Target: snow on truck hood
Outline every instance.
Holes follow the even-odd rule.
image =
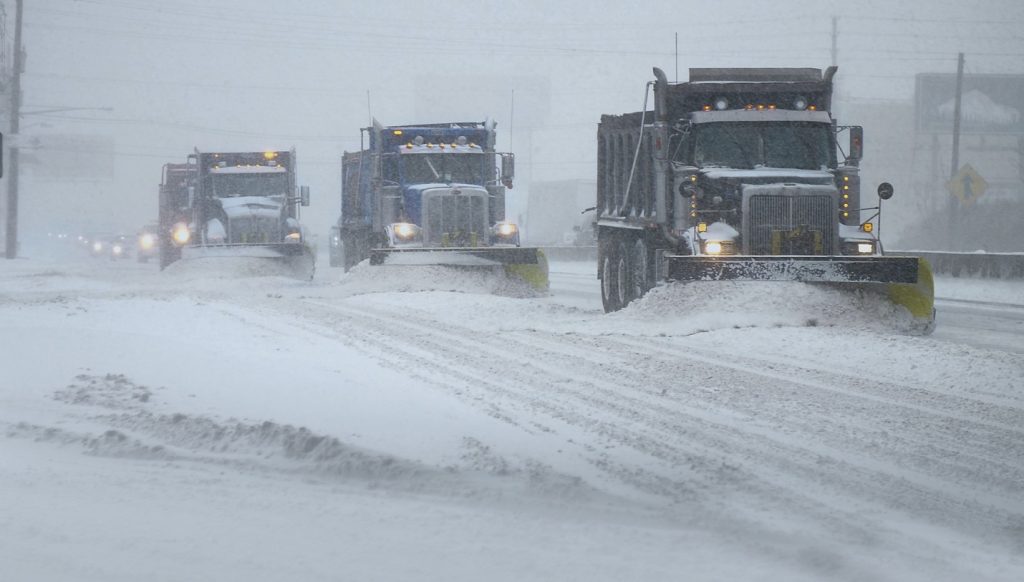
[[[775,178],[782,179],[789,178],[805,180],[833,180],[833,174],[827,170],[816,170],[776,168],[735,169],[728,168],[705,168],[700,171],[709,179],[728,179]]]
[[[253,216],[276,217],[280,216],[283,206],[282,202],[274,198],[257,196],[238,196],[240,197],[219,198],[222,208],[229,219],[232,218],[246,216]]]
[[[442,189],[457,189],[468,193],[475,192],[482,192],[486,193],[486,189],[483,186],[471,184],[457,183],[429,183],[427,184],[420,184],[410,185],[406,187],[407,192],[424,193],[429,190]]]

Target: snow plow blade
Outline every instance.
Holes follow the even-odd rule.
[[[504,267],[505,272],[512,277],[522,280],[535,289],[545,291],[549,289],[549,271],[546,257],[540,249],[531,247],[429,247],[425,248],[403,248],[371,249],[370,254],[370,265],[435,265],[461,267]]]
[[[272,244],[235,244],[213,245],[195,245],[183,247],[181,261],[203,261],[210,262],[223,260],[228,262],[245,260],[265,262],[274,266],[265,273],[257,267],[254,274],[279,274],[304,280],[312,280],[315,272],[315,252],[309,245],[296,243],[274,243]]]
[[[735,256],[722,257],[666,255],[668,279],[678,281],[744,280],[755,281],[793,281],[836,284],[881,292],[894,304],[904,307],[914,318],[914,333],[930,334],[935,325],[934,285],[931,267],[925,259],[917,257],[839,256],[832,257],[810,256]]]
[[[887,291],[889,298],[894,304],[902,306],[910,312],[914,319],[917,332],[923,335],[931,334],[935,327],[934,288],[933,272],[930,265],[926,259],[918,257],[908,257],[918,262],[918,276],[915,283],[892,283],[887,285]]]
[[[730,256],[724,257],[708,256],[665,255],[668,265],[668,278],[672,280],[768,280],[814,282],[831,282],[918,283],[918,259],[914,257],[861,257],[849,256],[833,257],[811,256]]]

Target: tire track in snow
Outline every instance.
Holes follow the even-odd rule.
[[[584,382],[565,373],[566,365],[553,367],[550,356],[546,356],[549,368],[527,375],[518,370],[512,383],[557,393],[558,397],[579,399],[570,406],[541,402],[483,384],[487,389],[528,407],[526,412],[535,414],[538,408],[561,421],[580,426],[662,460],[672,469],[688,463],[699,467],[701,460],[729,457],[748,463],[756,461],[757,479],[765,482],[763,486],[750,488],[755,496],[774,495],[784,504],[796,502],[809,507],[819,504],[819,516],[832,523],[837,509],[829,494],[810,499],[804,486],[787,484],[789,474],[799,474],[867,499],[885,498],[889,491],[903,492],[888,503],[934,515],[935,506],[957,506],[959,497],[908,482],[896,471],[870,458],[852,466],[844,454],[823,459],[835,468],[822,475],[821,456],[792,438],[779,440],[779,431],[743,430],[716,422],[721,419],[721,410],[704,409],[703,418],[692,409],[678,410],[623,395],[621,383],[633,371],[583,358],[567,367],[578,370],[577,364],[605,373],[604,385],[596,385],[592,376]],[[502,355],[538,352],[537,333],[523,340],[521,331],[495,338],[491,335],[412,316],[407,309],[399,316],[378,310],[319,304],[319,308],[344,314],[343,319],[366,318],[359,327],[380,328],[390,322],[406,329],[424,327],[410,339],[434,354],[434,359],[417,361],[417,365],[443,366],[436,358],[455,359],[441,375],[458,377],[467,382],[485,383],[496,374],[507,376],[521,364],[519,359],[501,361]],[[605,454],[594,462],[638,488],[665,495],[692,487],[692,481],[670,470],[668,475],[653,475],[645,463],[617,466],[615,457]],[[980,522],[1012,528],[1014,524],[983,505],[968,503],[961,513],[988,516]],[[724,462],[717,467],[733,475],[718,476],[718,481],[704,474],[709,487],[751,478]],[[563,350],[555,359],[580,356],[565,353],[565,338],[544,338],[543,344],[559,344]],[[475,377],[464,373],[468,359],[486,372]],[[619,417],[595,423],[594,419],[611,411]],[[573,413],[583,404],[597,409],[587,414]],[[842,521],[848,522],[857,508],[846,508]],[[672,443],[680,434],[689,436],[690,443]],[[625,431],[624,426],[639,425],[643,430]],[[643,395],[646,385],[631,387]],[[703,441],[703,447],[695,449],[693,440]],[[403,369],[408,369],[402,353],[400,357]],[[678,421],[680,416],[687,417],[687,423]],[[800,464],[800,457],[813,458]],[[396,349],[391,336],[390,349]],[[763,464],[769,458],[773,466]]]

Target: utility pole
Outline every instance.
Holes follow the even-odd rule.
[[[831,51],[831,66],[837,66],[838,44],[837,46],[838,28],[838,17],[834,16],[832,18]]]
[[[674,54],[675,58],[675,82],[678,83],[678,55],[679,57],[678,48],[678,31],[675,34],[675,50]]]
[[[950,172],[950,184],[959,170],[959,151],[961,116],[962,94],[964,63],[964,53],[960,52],[958,56],[958,61],[953,119],[952,152],[952,158]],[[946,240],[955,240],[957,211],[955,200],[951,192],[948,205],[950,237]]]
[[[13,80],[11,92],[11,115],[10,132],[15,140],[10,149],[9,175],[5,247],[5,255],[8,260],[17,258],[18,236],[18,196],[19,174],[19,151],[16,139],[19,139],[21,108],[21,75],[24,65],[24,52],[22,46],[22,24],[23,0],[16,0],[16,23],[14,44],[13,69]]]

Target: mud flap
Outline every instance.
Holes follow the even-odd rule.
[[[503,265],[507,276],[524,281],[536,290],[545,292],[549,290],[549,271],[548,262],[545,255],[542,250],[537,249],[536,254],[536,262],[532,263],[515,263]]]
[[[929,263],[923,258],[918,258],[918,275],[916,283],[891,283],[886,285],[886,290],[890,301],[907,309],[913,317],[917,325],[916,331],[924,335],[930,334],[935,327],[934,290],[933,273]]]

